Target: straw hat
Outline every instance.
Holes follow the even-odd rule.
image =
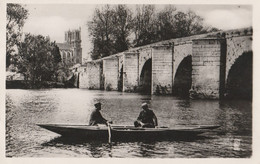
[[[142,107],[148,106],[148,104],[146,103],[142,103]]]

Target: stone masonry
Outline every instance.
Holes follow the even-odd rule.
[[[157,94],[170,94],[172,93],[172,89],[173,63],[172,47],[170,46],[155,46],[153,47],[152,60],[152,93]]]
[[[85,64],[87,65],[82,66],[83,68],[81,72],[80,71],[79,80],[80,80],[79,84],[79,88],[97,89],[101,89],[101,76],[102,70],[101,65],[102,61],[101,60],[99,61],[89,62]]]
[[[220,77],[220,59],[221,55],[222,41],[224,40],[212,39],[198,39],[193,41],[192,64],[192,79],[191,96],[198,98],[214,98],[219,97]]]
[[[113,57],[111,58],[107,58],[103,60],[103,70],[104,84],[104,88],[107,90],[118,90],[118,68],[119,62],[118,64],[118,59],[117,57]]]
[[[174,91],[173,85],[178,69],[185,70],[185,65],[180,68],[180,64],[187,56],[191,57],[191,64],[192,72],[190,78],[182,78],[185,79],[191,79],[190,93],[190,97],[195,98],[202,98],[217,99],[222,97],[225,93],[225,87],[230,69],[235,62],[239,57],[247,52],[252,52],[252,35],[253,31],[251,27],[247,28],[217,32],[187,37],[168,40],[140,47],[133,48],[127,51],[104,58],[99,60],[99,62],[92,61],[85,64],[85,71],[80,72],[79,84],[80,88],[100,89],[103,83],[105,90],[120,90],[120,85],[122,85],[122,91],[127,92],[136,92],[138,87],[145,83],[151,83],[151,94],[172,94]],[[142,72],[150,72],[144,69],[150,69],[151,74],[151,78],[141,78]],[[151,68],[145,67],[149,61],[151,64]],[[149,79],[152,81],[141,81],[144,79]]]
[[[135,91],[137,89],[138,85],[138,55],[135,54],[137,53],[125,53],[123,57],[123,91]]]

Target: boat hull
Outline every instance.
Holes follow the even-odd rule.
[[[161,128],[137,128],[133,126],[110,126],[111,138],[113,140],[137,140],[142,139],[140,140],[146,139],[144,140],[151,139],[163,139],[184,138],[190,138],[219,127],[220,126],[181,126],[173,128],[159,127]],[[105,126],[97,126],[77,125],[73,125],[51,124],[36,124],[39,126],[48,130],[59,134],[65,137],[76,137],[77,139],[96,140],[107,140],[109,136],[109,127]]]
[[[47,124],[36,124],[39,126],[43,128],[61,135],[64,137],[73,137],[89,139],[98,139],[96,138],[103,139],[107,139],[108,137],[108,131],[107,127],[90,126],[78,125],[72,125],[66,126],[68,125]]]

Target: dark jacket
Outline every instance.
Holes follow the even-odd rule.
[[[155,126],[157,126],[157,119],[153,111],[151,110],[146,110],[148,111],[142,110],[139,115],[137,119],[137,120],[142,122],[143,123],[147,124],[151,124]],[[156,120],[156,122],[153,121]]]
[[[93,126],[99,124],[107,124],[107,120],[103,118],[99,110],[95,109],[95,111],[94,109],[90,116],[90,118],[89,125]]]

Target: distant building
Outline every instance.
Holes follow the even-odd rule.
[[[69,65],[82,64],[82,56],[81,39],[81,29],[76,29],[76,30],[69,31],[71,30],[65,32],[65,42],[63,43],[57,43],[58,47],[59,47],[62,60],[62,62],[67,64]]]

